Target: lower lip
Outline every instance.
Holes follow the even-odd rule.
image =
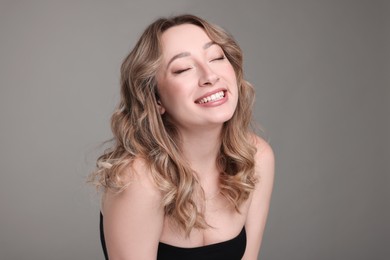
[[[206,103],[198,104],[199,105],[203,107],[212,107],[219,106],[225,103],[228,99],[227,92],[225,92],[223,98],[215,101],[210,101]]]

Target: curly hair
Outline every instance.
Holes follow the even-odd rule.
[[[118,106],[112,116],[111,123],[114,143],[112,147],[104,152],[97,160],[97,168],[90,176],[90,181],[94,182],[98,188],[119,192],[123,191],[129,183],[125,181],[124,169],[131,166],[135,159],[140,158],[146,161],[153,179],[162,194],[165,215],[173,218],[179,226],[188,235],[193,228],[204,228],[208,226],[201,211],[195,203],[196,191],[201,190],[201,195],[204,199],[204,193],[200,185],[196,174],[182,155],[179,145],[180,136],[176,128],[165,115],[160,115],[157,106],[158,95],[155,75],[161,63],[161,36],[163,32],[172,27],[183,24],[191,24],[201,27],[213,42],[221,46],[227,58],[231,63],[236,74],[238,89],[238,101],[236,109],[231,119],[224,123],[221,134],[221,143],[216,163],[220,173],[220,194],[226,198],[234,209],[239,213],[239,206],[246,201],[256,182],[254,171],[254,156],[256,149],[253,144],[252,133],[250,129],[254,99],[254,89],[251,84],[243,79],[242,58],[242,51],[231,35],[221,28],[193,15],[181,15],[176,17],[166,18],[160,18],[147,27],[131,52],[125,59],[121,67],[121,98]]]

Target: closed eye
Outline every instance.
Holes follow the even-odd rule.
[[[180,74],[186,71],[190,70],[190,68],[185,68],[187,69],[182,69],[174,71],[173,73],[176,74]]]
[[[210,61],[215,61],[224,60],[225,58],[224,54],[223,56],[213,59]]]

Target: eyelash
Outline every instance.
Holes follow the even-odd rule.
[[[173,72],[175,74],[180,74],[190,69],[191,68],[187,68],[187,69],[178,70]]]
[[[187,69],[178,70],[173,72],[175,74],[180,74],[190,69],[191,68],[187,68]],[[215,59],[210,60],[212,61],[217,61],[224,60],[225,58],[224,54],[223,56],[219,57]]]
[[[225,59],[225,56],[224,55],[220,57],[212,60],[212,61],[223,60]]]

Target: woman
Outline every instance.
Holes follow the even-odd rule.
[[[110,259],[257,259],[267,216],[273,183],[274,165],[273,151],[268,144],[249,130],[254,94],[253,87],[243,79],[241,50],[232,37],[220,28],[192,15],[184,15],[171,18],[157,20],[147,28],[134,48],[124,61],[121,68],[121,102],[111,118],[115,145],[98,159],[98,168],[91,178],[103,189],[101,225],[103,248]]]

